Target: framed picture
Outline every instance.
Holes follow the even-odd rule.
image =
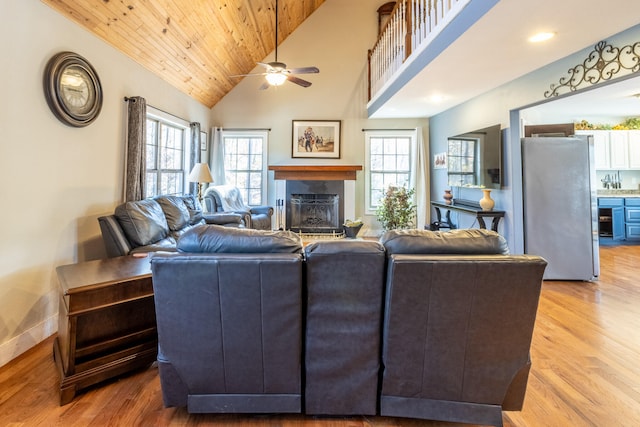
[[[293,120],[292,147],[292,158],[340,158],[340,151],[341,121],[337,120],[332,121],[328,120],[319,120],[315,121],[309,120],[305,121]]]
[[[444,152],[434,155],[434,169],[446,169],[447,167],[447,152]]]
[[[208,147],[208,141],[207,137],[208,137],[206,132],[202,131],[200,133],[200,147],[201,151],[206,151]]]

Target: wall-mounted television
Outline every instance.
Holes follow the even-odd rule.
[[[500,125],[495,125],[448,138],[447,160],[448,178],[448,185],[454,187],[501,189],[502,180],[502,142]]]

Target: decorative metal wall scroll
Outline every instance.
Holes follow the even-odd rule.
[[[594,49],[583,62],[568,70],[568,76],[560,78],[559,84],[551,84],[550,89],[544,93],[545,98],[549,98],[560,95],[564,93],[573,92],[584,86],[594,85],[611,79],[619,74],[622,75],[633,73],[640,71],[640,42],[618,48],[601,41],[596,44]]]

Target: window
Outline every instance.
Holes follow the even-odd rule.
[[[402,186],[409,188],[413,186],[415,169],[413,163],[415,158],[416,136],[415,131],[369,131],[365,133],[366,143],[366,155],[368,163],[368,173],[366,177],[366,193],[365,200],[367,214],[374,214],[389,185]]]
[[[188,123],[177,120],[151,107],[147,107],[146,134],[146,178],[145,197],[153,197],[158,195],[181,194],[185,192],[186,161],[188,153],[187,139],[189,134]]]
[[[241,131],[239,132],[223,132],[222,139],[224,146],[224,157],[225,179],[227,184],[236,186],[240,191],[244,202],[250,206],[264,205],[266,201],[266,185],[267,173],[266,168],[267,154],[267,131]]]
[[[448,173],[448,184],[452,186],[465,186],[476,185],[476,169],[475,165],[476,151],[476,144],[477,140],[469,139],[456,139],[450,138],[448,141],[448,157],[447,161]]]

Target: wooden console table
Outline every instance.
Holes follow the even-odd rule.
[[[457,199],[452,202],[452,204],[447,204],[443,202],[432,201],[430,202],[435,211],[437,220],[431,223],[431,230],[437,230],[441,228],[448,228],[453,229],[457,227],[452,222],[450,217],[451,211],[461,212],[467,214],[474,215],[478,221],[479,227],[483,229],[487,229],[484,218],[492,218],[491,229],[497,232],[498,226],[500,219],[504,217],[506,211],[495,210],[485,211],[480,208],[479,204],[471,201]],[[443,222],[442,218],[441,209],[446,209],[445,219]]]
[[[58,334],[54,342],[54,356],[60,376],[60,404],[64,405],[72,400],[78,390],[132,370],[150,365],[157,358],[157,335],[154,300],[149,259],[130,256],[119,257],[60,266],[56,269],[59,280],[60,294]]]

